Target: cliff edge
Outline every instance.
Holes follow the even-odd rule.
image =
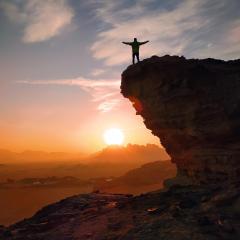
[[[225,182],[238,182],[240,177],[240,93],[240,60],[230,61],[226,61],[211,59],[196,60],[192,59],[188,60],[183,57],[171,56],[166,56],[160,57],[154,56],[145,60],[138,64],[129,66],[122,74],[122,79],[121,90],[122,94],[132,102],[137,114],[141,115],[147,128],[151,130],[153,134],[159,137],[162,144],[174,163],[176,163],[178,171],[178,176],[187,178],[195,184]]]

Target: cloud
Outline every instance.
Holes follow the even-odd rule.
[[[225,57],[226,55],[222,48],[221,39],[224,39],[229,32],[232,22],[240,19],[239,14],[236,9],[240,8],[240,2],[237,0],[226,1],[222,0],[198,0],[168,1],[174,3],[170,6],[166,6],[166,3],[155,0],[141,1],[137,1],[127,8],[118,1],[114,2],[112,1],[102,0],[100,5],[96,10],[96,15],[101,21],[105,23],[105,28],[101,28],[98,34],[97,39],[91,48],[94,57],[99,60],[103,60],[106,65],[112,66],[130,62],[131,54],[131,49],[121,44],[122,41],[128,41],[133,39],[133,37],[138,37],[141,41],[150,40],[150,43],[142,47],[141,52],[142,57],[157,55],[171,54],[186,55],[189,57],[198,57],[199,52],[202,52],[201,56],[207,57],[211,54],[215,57]],[[235,35],[238,35],[238,27],[235,26]],[[208,46],[215,46],[213,52]],[[225,41],[225,50],[229,43]],[[227,51],[230,55],[231,50]]]
[[[114,99],[110,99],[112,100],[102,102],[99,104],[97,109],[102,112],[108,112],[112,110],[114,108],[119,104],[121,100],[116,98]]]
[[[99,76],[105,73],[105,70],[103,69],[94,69],[91,74],[91,75],[95,77],[98,76]]]
[[[83,90],[91,95],[92,99],[92,101],[97,103],[97,107],[95,108],[101,112],[105,113],[110,111],[117,107],[121,102],[122,101],[122,97],[119,90],[120,86],[120,80],[96,80],[79,77],[80,78],[70,79],[49,80],[39,81],[18,81],[16,82],[20,84],[41,85],[54,85],[73,86],[77,86],[81,88]]]
[[[67,0],[24,0],[21,2],[15,2],[3,1],[0,6],[4,11],[7,17],[12,21],[16,23],[21,23],[24,27],[23,32],[23,36],[22,40],[26,43],[31,43],[45,41],[55,36],[59,35],[64,28],[70,23],[74,15],[74,11],[68,4]]]
[[[234,22],[233,23],[230,29],[230,33],[228,39],[229,41],[235,43],[233,42],[240,43],[240,19],[238,20],[237,20]]]

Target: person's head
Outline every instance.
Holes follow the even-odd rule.
[[[137,42],[137,38],[134,38],[134,42]]]

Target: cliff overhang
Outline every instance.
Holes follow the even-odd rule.
[[[128,67],[122,74],[121,93],[132,102],[137,114],[141,115],[147,128],[151,130],[153,134],[160,138],[161,143],[171,157],[172,161],[177,164],[178,176],[188,177],[195,183],[199,184],[204,183],[230,182],[239,181],[240,175],[239,159],[240,155],[240,60],[230,61],[226,61],[211,59],[187,59],[183,57],[173,56],[167,56],[160,57],[154,56],[139,63]]]

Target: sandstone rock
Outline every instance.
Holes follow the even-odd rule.
[[[194,183],[217,183],[221,181],[228,182],[239,181],[240,175],[240,93],[240,60],[224,62],[224,61],[211,59],[197,60],[192,59],[188,60],[183,57],[171,56],[160,57],[154,56],[128,68],[122,74],[121,92],[125,97],[130,99],[137,113],[141,115],[147,128],[151,130],[153,134],[159,137],[163,145],[178,169],[178,176],[182,176],[190,178]]]

